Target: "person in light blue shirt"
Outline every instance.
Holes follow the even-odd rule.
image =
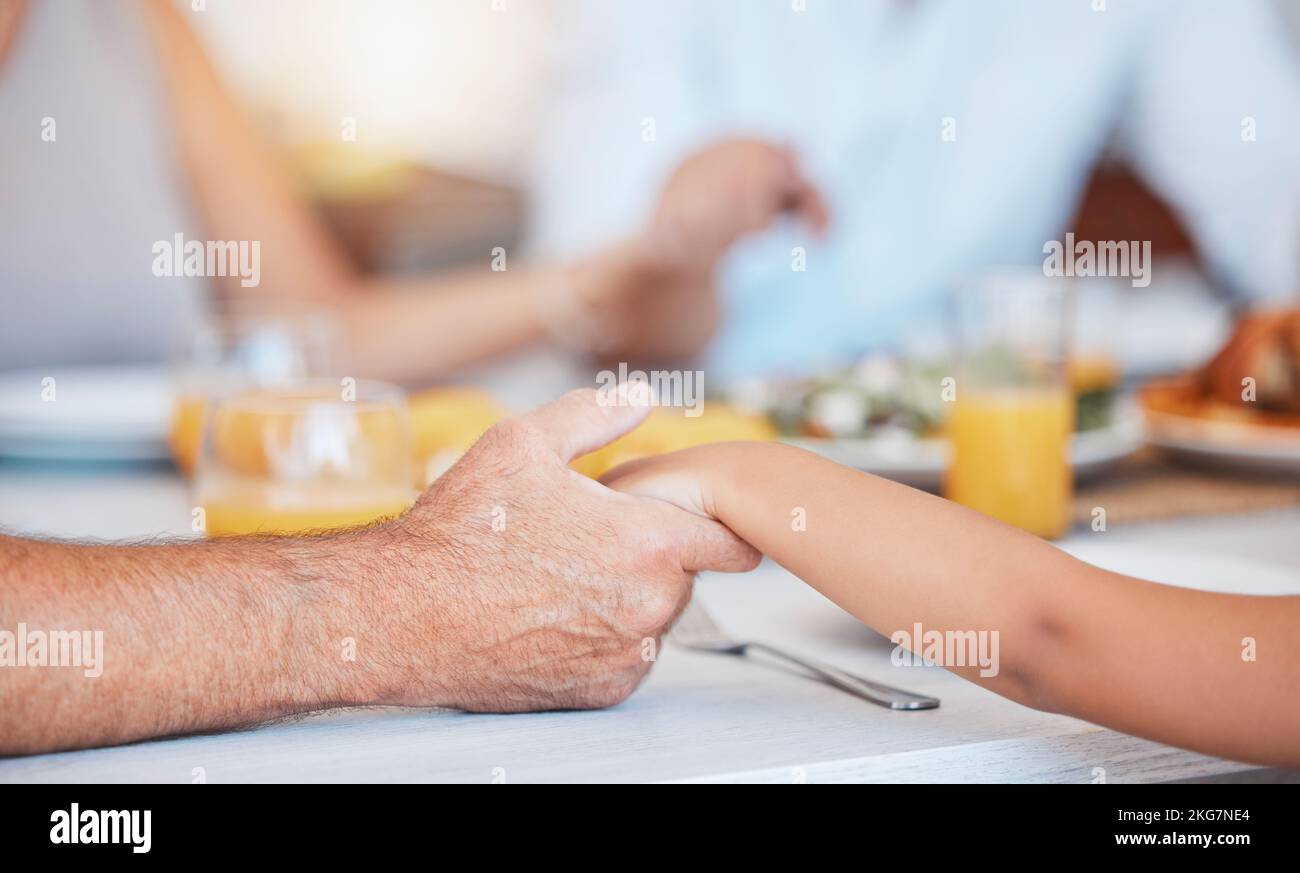
[[[1300,69],[1272,0],[737,0],[640,3],[581,0],[568,5],[559,96],[541,140],[534,180],[533,247],[553,255],[579,252],[631,234],[654,212],[664,184],[684,159],[726,136],[789,146],[831,210],[831,232],[818,241],[799,223],[783,222],[733,248],[716,273],[726,313],[705,357],[713,373],[725,378],[753,373],[806,371],[899,342],[908,331],[937,317],[944,291],[983,268],[1043,264],[1045,243],[1063,239],[1090,172],[1105,149],[1112,146],[1181,215],[1216,283],[1259,300],[1283,300],[1295,294],[1300,270]]]

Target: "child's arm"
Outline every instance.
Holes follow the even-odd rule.
[[[1160,585],[1111,573],[1080,561],[1037,538],[945,500],[843,467],[791,446],[762,443],[722,443],[635,462],[613,470],[603,480],[616,489],[662,498],[699,513],[714,517],[861,620],[887,636],[920,623],[925,631],[998,631],[1000,672],[985,679],[977,667],[954,668],[962,676],[1027,705],[1068,714],[1126,732],[1230,758],[1300,767],[1300,598],[1216,594]],[[1253,638],[1256,660],[1243,660],[1245,637]]]

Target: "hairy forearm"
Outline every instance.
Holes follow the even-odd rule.
[[[380,690],[376,677],[343,660],[341,642],[365,617],[349,590],[351,561],[343,556],[342,540],[235,540],[176,545],[106,546],[40,542],[0,537],[0,631],[38,633],[82,631],[85,640],[103,639],[98,671],[79,666],[34,666],[34,656],[0,670],[0,754],[26,753],[125,742],[141,738],[253,724],[298,712],[363,701]],[[94,653],[85,651],[83,665]]]
[[[1040,540],[937,497],[847,469],[788,446],[731,443],[698,462],[699,470],[713,470],[713,510],[728,526],[856,616],[886,635],[921,624],[926,631],[998,631],[1001,668],[996,676],[982,676],[978,667],[955,667],[955,672],[1025,704],[1070,714],[1131,733],[1235,758],[1290,765],[1300,764],[1300,648],[1300,598],[1238,596],[1195,591],[1131,579],[1085,564]],[[1261,654],[1254,660],[1242,658],[1246,637]]]

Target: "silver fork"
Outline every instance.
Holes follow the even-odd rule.
[[[936,698],[919,695],[861,678],[832,666],[804,658],[761,642],[736,640],[730,637],[721,629],[698,600],[693,598],[668,635],[675,643],[689,649],[711,653],[744,656],[750,651],[759,651],[803,668],[833,686],[877,704],[896,710],[920,710],[937,708],[941,702]]]

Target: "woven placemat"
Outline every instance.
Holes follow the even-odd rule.
[[[1073,508],[1075,524],[1090,525],[1099,507],[1104,509],[1107,524],[1165,519],[1203,515],[1232,514],[1300,506],[1300,477],[1257,475],[1191,466],[1150,447],[1126,459],[1106,474],[1078,483]]]

